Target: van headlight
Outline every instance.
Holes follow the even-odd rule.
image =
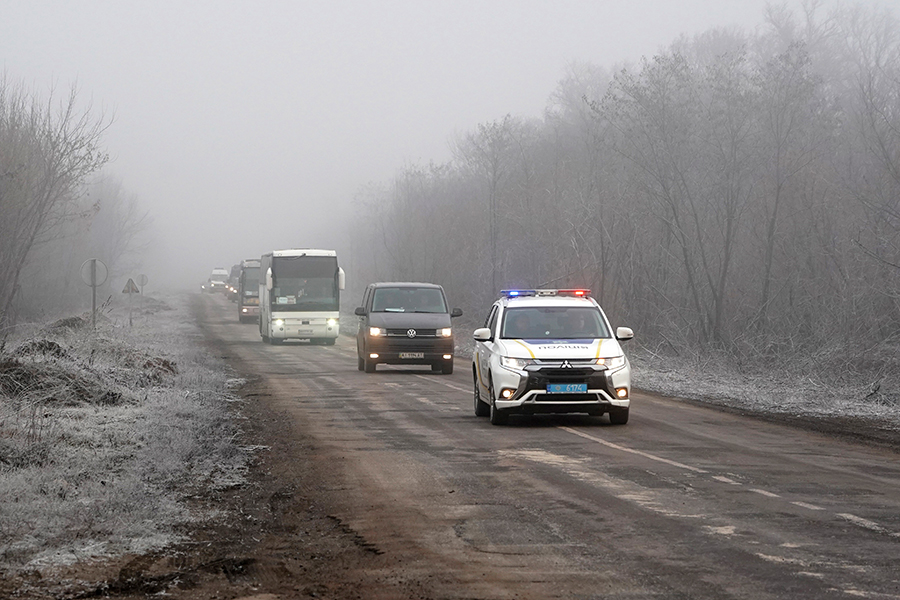
[[[373,337],[386,336],[386,329],[378,327],[369,327],[369,335]]]
[[[613,357],[609,357],[601,358],[597,359],[596,364],[601,365],[605,365],[609,370],[613,370],[621,368],[625,365],[625,356],[623,355]]]
[[[273,322],[276,327],[282,327],[284,324],[284,320],[282,319],[275,319],[274,322]]]
[[[452,328],[440,328],[436,330],[436,335],[437,337],[441,337],[448,338],[452,336]]]
[[[331,318],[327,320],[327,326],[332,327],[336,326],[338,323],[338,319],[334,318]]]
[[[500,357],[500,365],[505,368],[516,371],[521,371],[527,366],[534,363],[534,361],[530,359],[525,359],[509,357]]]

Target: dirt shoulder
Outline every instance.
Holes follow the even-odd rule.
[[[212,518],[193,523],[182,531],[186,541],[157,552],[124,556],[115,560],[83,562],[49,571],[24,570],[0,579],[0,596],[28,599],[63,598],[141,598],[161,594],[173,598],[420,598],[428,596],[414,583],[381,580],[367,573],[391,570],[390,560],[344,524],[329,505],[326,490],[333,485],[333,462],[295,420],[281,413],[264,379],[252,379],[236,393],[244,400],[233,403],[234,418],[242,427],[238,446],[257,448],[244,485],[194,495],[186,503],[200,514],[214,514]],[[240,375],[247,372],[223,344],[209,341],[208,351],[225,359]]]

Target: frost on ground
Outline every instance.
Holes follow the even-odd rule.
[[[68,318],[43,327],[34,326],[0,342],[0,573],[68,564],[90,558],[146,552],[178,541],[177,526],[209,515],[192,513],[187,501],[196,490],[241,485],[252,449],[236,447],[234,440],[237,433],[227,405],[236,399],[228,390],[240,386],[223,365],[202,350],[199,331],[178,298],[165,302],[146,297],[130,328],[127,320],[111,310],[98,319],[96,333],[91,328],[90,316]]]
[[[848,418],[869,421],[881,428],[900,430],[900,373],[896,373],[896,350],[870,350],[865,360],[852,361],[845,359],[853,353],[835,351],[833,356],[783,357],[769,365],[759,362],[744,364],[729,356],[663,356],[636,346],[629,354],[632,363],[633,383],[636,388],[668,396],[693,400],[765,415],[810,418]]]

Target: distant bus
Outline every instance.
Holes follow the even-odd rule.
[[[237,295],[238,315],[240,323],[255,322],[259,316],[259,293],[260,259],[246,259],[241,261],[239,274],[236,283]]]
[[[260,261],[259,308],[259,328],[263,342],[277,345],[287,339],[308,339],[311,343],[334,344],[339,332],[340,291],[344,289],[345,279],[344,271],[339,267],[336,252],[332,250],[310,249],[289,249],[274,251],[262,256]]]

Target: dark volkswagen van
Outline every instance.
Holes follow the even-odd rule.
[[[358,368],[368,373],[374,372],[377,364],[431,365],[433,371],[448,374],[453,372],[454,339],[451,324],[451,318],[461,316],[461,309],[449,310],[443,288],[437,284],[409,282],[379,282],[366,287],[361,306],[354,311],[359,320],[357,338]]]

